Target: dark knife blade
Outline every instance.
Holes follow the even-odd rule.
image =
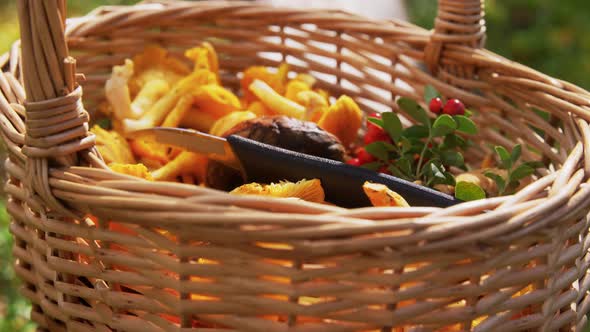
[[[241,171],[247,181],[264,183],[277,182],[282,180],[295,181],[315,178],[320,179],[326,195],[326,201],[345,207],[353,208],[371,206],[370,202],[364,192],[362,186],[365,181],[384,184],[402,196],[412,206],[426,206],[447,207],[462,202],[451,196],[429,188],[396,177],[349,165],[336,161],[291,151],[238,136],[230,135],[227,139],[188,129],[157,127],[131,133],[133,138],[150,138],[160,143],[180,147],[190,151],[205,154],[211,159],[216,160]]]

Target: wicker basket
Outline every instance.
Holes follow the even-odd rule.
[[[484,50],[483,0],[440,0],[435,31],[428,31],[404,22],[370,20],[345,12],[274,8],[242,2],[147,2],[131,7],[103,7],[82,18],[70,21],[64,33],[65,0],[18,0],[22,40],[0,59],[0,127],[9,152],[7,190],[17,272],[24,282],[22,291],[33,303],[32,317],[41,330],[62,331],[353,331],[521,331],[582,331],[590,304],[589,248],[590,162],[590,93],[571,84],[552,78]],[[515,195],[466,203],[450,208],[378,208],[348,209],[308,203],[232,196],[218,191],[181,184],[148,182],[108,171],[94,147],[94,137],[88,133],[89,116],[104,97],[103,85],[112,67],[154,41],[177,53],[204,40],[210,40],[219,52],[224,84],[238,86],[236,73],[253,64],[277,65],[281,60],[290,63],[293,72],[310,72],[319,78],[322,88],[352,96],[367,110],[396,109],[395,96],[420,97],[425,84],[431,84],[446,95],[457,96],[479,111],[474,117],[482,129],[466,159],[475,163],[488,152],[488,143],[507,146],[524,143],[523,156],[529,160],[543,158],[551,167],[540,172],[536,181]],[[536,110],[550,112],[548,119]]]

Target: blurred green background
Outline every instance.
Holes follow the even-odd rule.
[[[590,32],[590,0],[486,0],[487,48],[514,61],[524,64],[551,76],[565,80],[580,86],[586,89],[590,89],[590,38],[585,34]],[[436,12],[435,0],[407,0],[407,4],[411,20],[421,26],[431,28],[433,24],[433,18]]]
[[[571,82],[587,89],[590,87],[590,38],[585,34],[590,32],[590,0],[486,0],[486,18],[488,30],[487,47],[495,52],[548,74]],[[8,227],[9,222],[5,210],[0,207],[0,332],[12,332],[31,331],[35,327],[28,321],[29,305],[17,292],[18,282],[15,278],[11,264],[12,260],[10,251],[12,242]],[[8,50],[12,42],[18,38],[18,24],[16,20],[15,1],[0,0],[0,54]],[[406,3],[411,20],[421,26],[431,29],[436,10],[436,0],[408,0]],[[137,2],[133,0],[112,1],[77,0],[68,2],[69,14],[74,16],[83,14],[100,5],[129,4]]]

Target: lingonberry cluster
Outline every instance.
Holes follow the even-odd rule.
[[[428,116],[427,111],[414,100],[407,98],[400,98],[397,103],[405,115],[413,119],[416,124],[404,129],[398,114],[391,112],[376,113],[368,117],[366,125],[366,133],[363,139],[363,145],[355,149],[352,158],[346,162],[351,165],[365,167],[379,172],[393,175],[411,181],[419,181],[425,185],[447,184],[454,185],[454,178],[448,171],[451,166],[463,168],[464,164],[461,151],[469,144],[463,134],[475,134],[477,130],[475,124],[471,121],[463,103],[457,99],[448,99],[445,103],[433,87],[427,87],[425,91],[425,102],[435,117]]]
[[[348,160],[347,163],[354,166],[361,166],[372,163],[377,161],[377,158],[366,150],[365,146],[378,142],[384,142],[392,145],[392,140],[387,132],[380,126],[379,126],[368,119],[382,119],[381,113],[374,113],[368,117],[366,121],[366,132],[363,140],[364,146],[357,147],[354,151],[354,157]],[[379,172],[387,174],[391,174],[391,173],[384,164],[378,170]]]
[[[463,201],[485,198],[484,190],[476,184],[463,182],[456,183],[454,175],[449,171],[451,167],[466,170],[462,153],[470,145],[469,136],[477,134],[478,130],[474,122],[470,119],[471,113],[459,99],[452,98],[445,101],[432,86],[426,86],[424,102],[435,116],[429,116],[426,110],[415,101],[408,98],[400,98],[396,103],[406,116],[414,120],[414,125],[404,128],[398,114],[391,112],[373,114],[367,118],[366,133],[363,139],[363,145],[355,149],[353,156],[347,163],[351,165],[363,167],[436,188],[437,185],[448,185],[453,187],[455,196]],[[485,176],[491,178],[496,184],[500,194],[513,192],[522,179],[532,174],[542,164],[537,162],[525,162],[516,164],[522,152],[519,144],[511,153],[501,146],[495,147],[500,163],[499,169],[505,173],[486,170]]]
[[[429,105],[429,109],[432,113],[439,114],[445,114],[453,116],[456,115],[465,115],[465,107],[463,103],[458,99],[454,98],[447,100],[443,108],[443,100],[439,97],[435,97],[430,100]]]

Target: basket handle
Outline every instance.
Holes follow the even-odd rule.
[[[27,115],[25,145],[22,152],[29,157],[54,159],[68,165],[75,164],[75,153],[93,147],[94,141],[88,134],[88,124],[89,117],[81,102],[82,90],[76,80],[76,60],[70,56],[65,36],[65,0],[18,0],[18,10],[21,35],[21,55],[24,87],[27,96],[25,106]],[[55,117],[54,121],[43,121]]]
[[[88,129],[89,117],[82,104],[82,89],[76,82],[75,60],[70,57],[65,37],[66,0],[17,0],[21,37],[21,62],[22,78],[26,94],[25,144],[21,150],[26,157],[25,169],[29,178],[27,185],[31,195],[37,195],[52,209],[67,212],[52,195],[48,182],[48,166],[53,165],[74,166],[79,164],[84,152],[87,156],[94,148],[94,136],[89,134]]]
[[[441,62],[441,57],[445,49],[452,45],[457,46],[465,46],[473,48],[483,48],[485,44],[486,34],[486,30],[484,16],[484,0],[438,0],[438,10],[430,40],[425,49],[425,61],[430,71],[434,74],[438,72],[441,68],[456,75],[464,77],[469,75],[470,70],[464,70],[464,65],[444,63]]]

